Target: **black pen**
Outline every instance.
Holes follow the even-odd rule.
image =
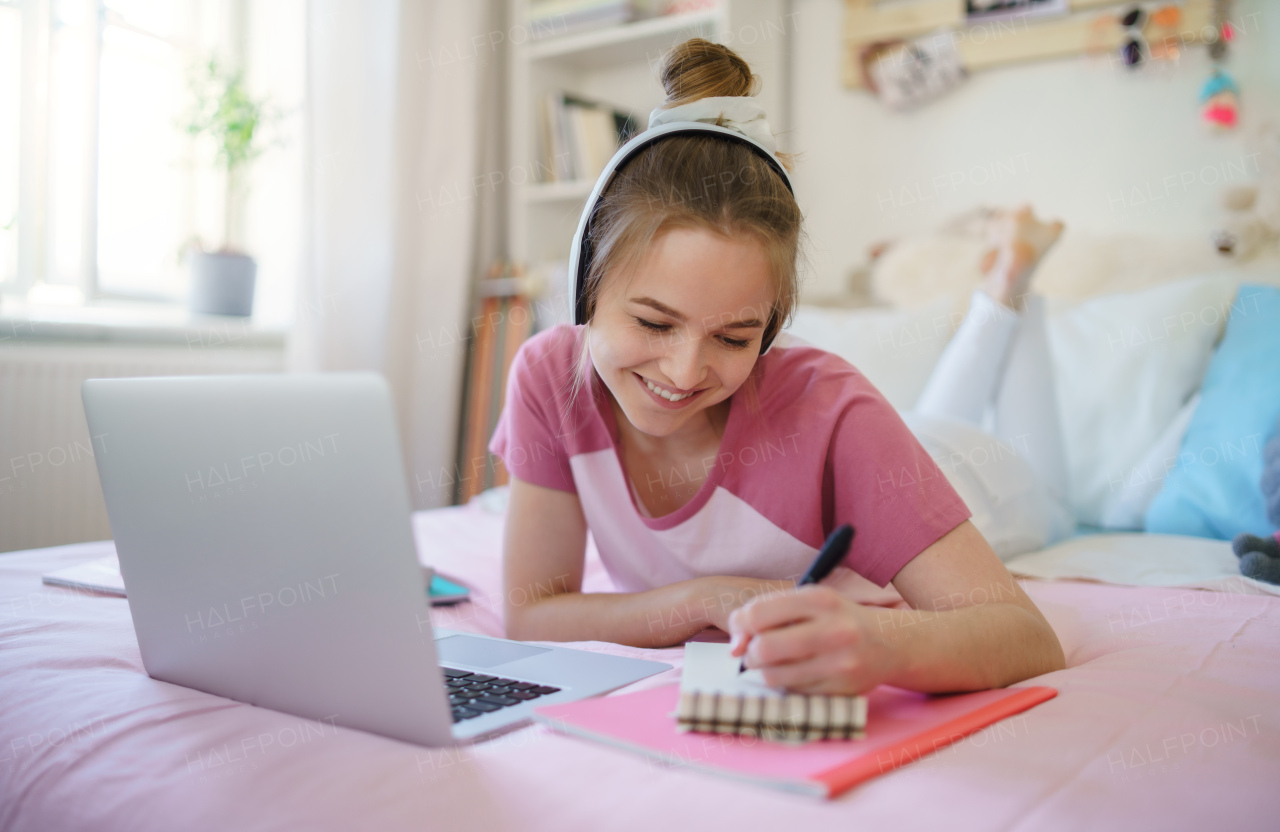
[[[855,532],[854,528],[848,524],[842,524],[829,535],[812,564],[797,584],[799,586],[817,583],[824,579],[843,561],[851,545]],[[745,654],[740,666],[740,673],[746,672]]]

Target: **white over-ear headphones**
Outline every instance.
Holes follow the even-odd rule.
[[[602,194],[612,180],[614,173],[645,148],[657,141],[670,136],[684,134],[712,134],[749,146],[761,155],[779,175],[790,192],[795,193],[788,173],[771,149],[741,132],[697,120],[662,124],[639,133],[623,145],[612,158],[601,173],[588,199],[574,236],[568,267],[568,296],[570,300],[573,323],[577,325],[586,323],[586,299],[583,291],[592,260],[591,230]],[[762,344],[760,355],[765,354],[774,339],[770,337],[769,342]]]

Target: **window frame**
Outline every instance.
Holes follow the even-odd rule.
[[[83,156],[80,215],[80,258],[72,285],[47,282],[53,259],[50,209],[52,205],[49,144],[53,114],[51,98],[52,43],[58,26],[56,0],[0,0],[0,9],[14,9],[20,14],[21,72],[19,101],[18,202],[17,268],[13,280],[0,280],[0,294],[30,298],[33,290],[46,286],[49,294],[59,298],[57,305],[89,306],[98,301],[123,301],[178,306],[184,302],[180,295],[102,289],[99,284],[98,243],[99,217],[100,71],[106,27],[111,26],[154,39],[194,56],[197,44],[181,36],[167,36],[141,26],[106,5],[106,0],[85,0],[89,32],[83,82],[89,92],[85,95],[84,130],[80,139]],[[230,24],[245,20],[245,0],[231,0],[227,9]],[[244,55],[242,38],[233,38],[231,54],[237,61]],[[241,26],[231,25],[231,30],[239,35]]]

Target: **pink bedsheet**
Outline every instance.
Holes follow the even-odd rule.
[[[143,672],[125,600],[41,586],[40,573],[111,553],[107,542],[0,555],[0,830],[364,829],[519,830],[676,829],[984,829],[1274,829],[1280,827],[1280,598],[1065,582],[1024,584],[1057,630],[1067,652],[1069,669],[1033,680],[1060,689],[1058,698],[828,802],[789,795],[662,765],[533,726],[464,750],[431,750],[245,705],[150,679]],[[435,613],[438,625],[498,633],[497,582],[501,519],[473,505],[414,517],[423,560],[476,586],[477,603]],[[680,649],[649,651],[593,643],[590,648],[680,663]],[[593,562],[588,586],[607,587],[607,580]],[[640,685],[664,684],[677,678],[673,670]]]

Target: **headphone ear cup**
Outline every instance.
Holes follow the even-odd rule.
[[[776,340],[777,336],[781,331],[780,327],[773,331],[771,335],[767,336],[767,340],[763,340],[759,354],[761,356],[766,354]],[[771,314],[771,318],[766,327],[766,331],[772,325],[777,315],[776,311]]]
[[[584,273],[591,260],[590,244],[588,240],[584,239],[579,257],[573,265],[574,272],[571,276],[573,284],[572,304],[573,302],[572,315],[574,325],[586,324],[586,307],[585,287],[586,277]]]
[[[592,221],[596,208],[596,202],[592,201],[584,210],[589,213],[578,246],[572,250],[567,270],[568,286],[569,316],[573,325],[581,325],[586,323],[586,308],[585,285],[589,266],[592,261],[591,233]]]

